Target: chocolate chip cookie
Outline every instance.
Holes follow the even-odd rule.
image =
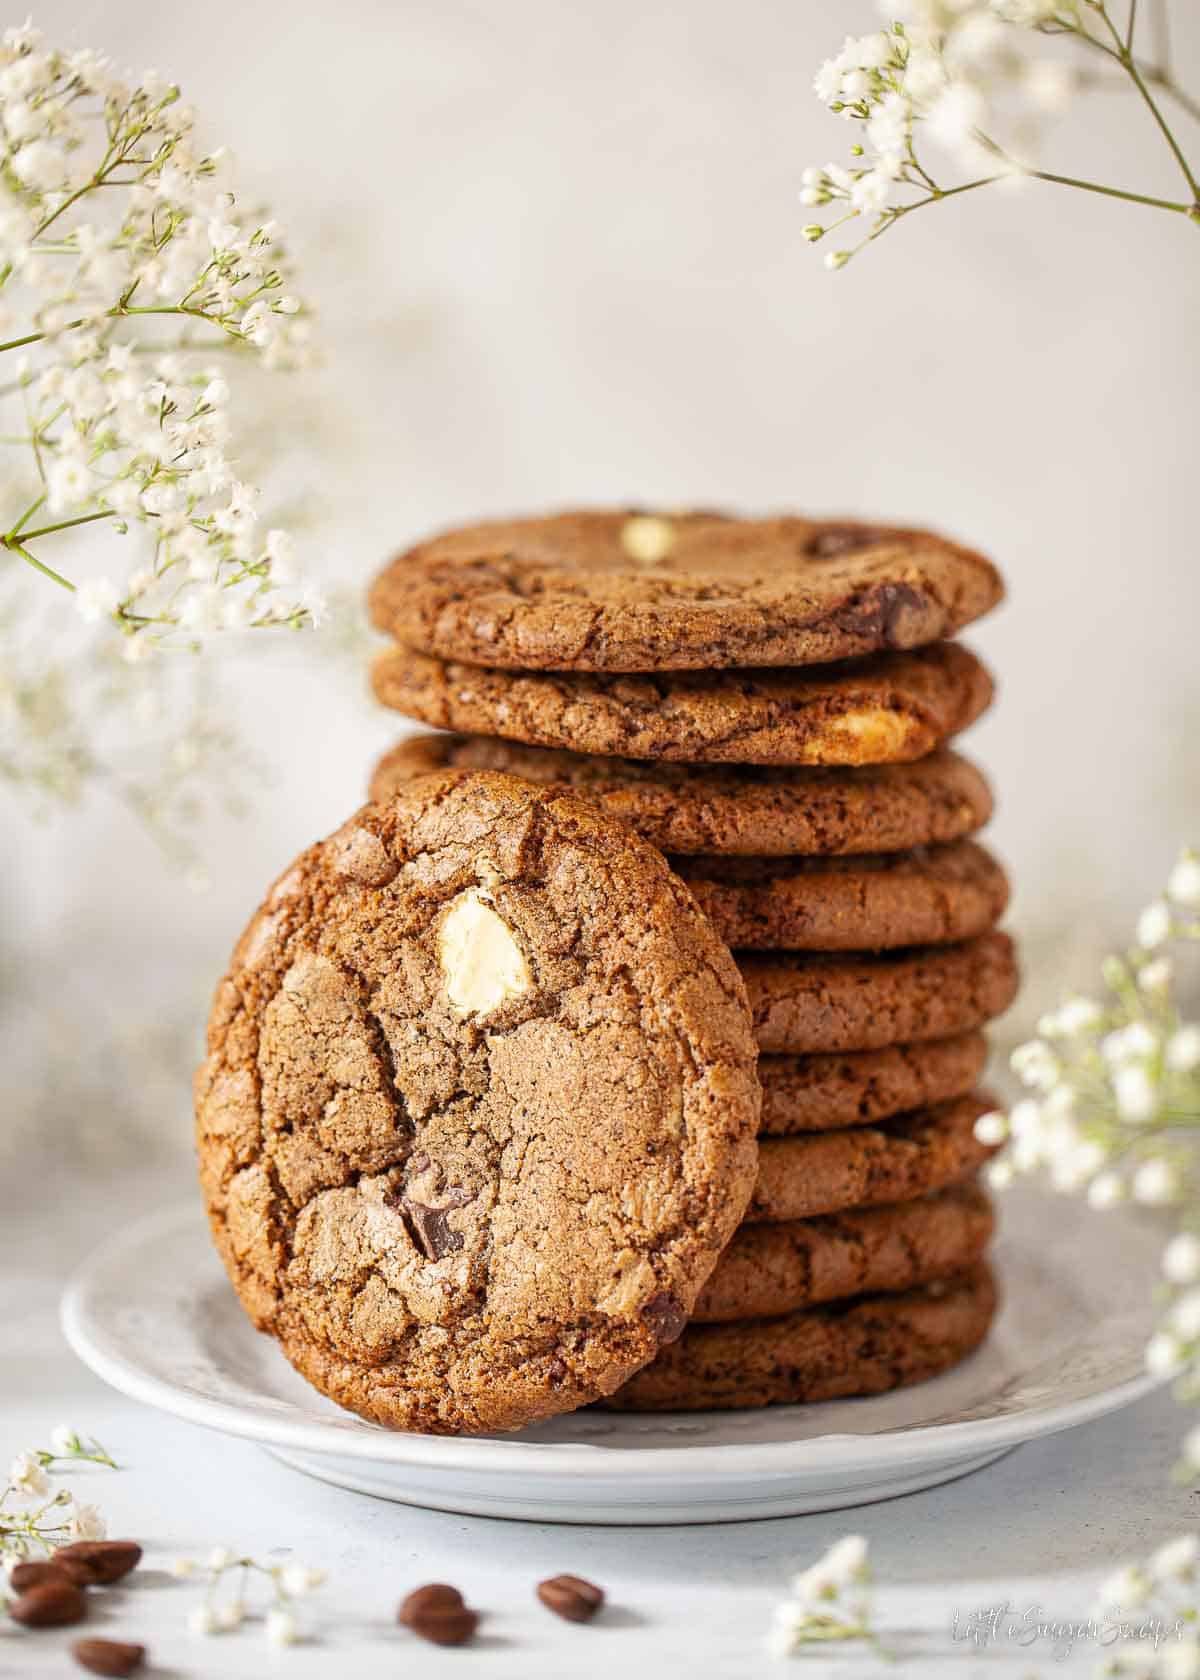
[[[754,1183],[759,1097],[744,987],[727,951],[655,849],[581,800],[497,774],[456,772],[419,780],[304,853],[274,886],[242,937],[215,1000],[195,1095],[201,1175],[216,1244],[247,1312],[316,1387],[356,1413],[390,1427],[452,1434],[511,1429],[607,1395],[676,1335],[743,1213]]]
[[[888,1047],[871,1051],[760,1056],[758,1070],[763,1093],[760,1136],[785,1136],[857,1126],[968,1094],[973,1090],[987,1061],[987,1042],[981,1032],[967,1032],[951,1038]]]
[[[693,1326],[605,1403],[609,1408],[633,1411],[682,1411],[751,1408],[771,1404],[824,1401],[875,1394],[931,1378],[961,1361],[982,1343],[996,1310],[997,1289],[987,1264],[980,1262],[957,1278],[936,1282],[906,1293],[860,1297],[765,1320]]]
[[[996,1150],[974,1137],[974,1122],[997,1104],[985,1094],[976,1094],[865,1127],[799,1137],[766,1139],[761,1142],[758,1177],[746,1217],[748,1222],[780,1223],[848,1209],[906,1201],[972,1177]]]
[[[379,702],[439,728],[497,735],[529,744],[571,751],[689,763],[852,766],[908,762],[925,756],[968,727],[989,705],[994,687],[985,666],[965,648],[953,643],[938,643],[910,652],[885,654],[810,670],[792,668],[688,671],[650,675],[518,673],[445,661],[396,646],[377,655],[372,668],[373,689]]]
[[[626,509],[490,522],[450,531],[399,555],[376,581],[369,597],[373,622],[409,647],[444,658],[513,669],[624,672],[822,663],[892,648],[913,648],[948,636],[995,605],[1004,593],[998,573],[982,555],[924,531],[790,516],[746,520],[708,512],[654,514]]]
[[[945,846],[897,853],[823,859],[785,858],[674,857],[671,861],[723,939],[736,950],[872,951],[908,946],[956,942],[989,930],[1006,910],[1009,894],[1007,876],[988,850],[969,840]]]
[[[402,741],[381,758],[371,777],[370,798],[385,799],[415,776],[453,767],[497,770],[587,797],[670,854],[799,855],[831,856],[894,852],[966,838],[989,821],[994,803],[987,782],[975,764],[946,749],[912,763],[841,769],[728,766],[695,767],[534,747],[483,735],[420,734]]]
[[[965,1184],[897,1205],[859,1209],[782,1224],[744,1224],[735,1235],[698,1298],[690,1323],[697,1324],[774,1317],[856,1294],[902,1292],[967,1269],[981,1257],[994,1229],[994,1217],[988,1197],[974,1184]]]
[[[929,1039],[941,1039],[975,1029],[1007,1009],[1015,997],[1019,977],[1012,939],[996,930],[959,944],[862,956],[822,954],[749,954],[738,959],[749,996],[759,1050],[770,1054],[869,1050]]]

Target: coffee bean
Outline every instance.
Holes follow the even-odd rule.
[[[537,1596],[547,1608],[564,1619],[576,1622],[588,1621],[603,1605],[605,1597],[603,1590],[584,1579],[570,1574],[563,1574],[540,1582],[536,1589]]]
[[[28,1560],[14,1566],[9,1574],[9,1582],[19,1592],[23,1592],[34,1586],[53,1580],[66,1580],[77,1586],[84,1587],[93,1583],[94,1577],[89,1569],[76,1560]]]
[[[52,1556],[51,1563],[73,1562],[91,1571],[92,1584],[110,1585],[121,1579],[136,1567],[142,1556],[142,1547],[135,1542],[126,1540],[106,1540],[102,1541],[78,1541],[58,1549]]]
[[[31,1586],[9,1605],[9,1613],[13,1619],[30,1628],[43,1628],[71,1625],[84,1619],[88,1611],[84,1590],[64,1577]]]
[[[444,1583],[430,1583],[413,1591],[402,1601],[397,1613],[398,1621],[422,1638],[442,1646],[458,1646],[469,1640],[477,1629],[480,1616],[467,1607],[459,1590]]]
[[[88,1671],[102,1676],[123,1677],[133,1674],[144,1662],[146,1649],[143,1645],[98,1638],[87,1638],[76,1641],[71,1647],[71,1653],[77,1664]]]

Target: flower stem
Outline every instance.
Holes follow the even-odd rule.
[[[105,509],[92,513],[79,516],[41,527],[26,533],[23,539],[27,542],[55,532],[115,517],[111,510]],[[6,542],[17,535],[20,529],[19,524],[1,540]]]
[[[0,539],[0,545],[19,555],[32,567],[70,592],[74,592],[76,587],[72,582],[35,557],[20,541],[11,535]]]

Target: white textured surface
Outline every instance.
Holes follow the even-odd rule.
[[[181,1677],[354,1674],[356,1680],[471,1671],[498,1680],[609,1680],[613,1673],[736,1679],[787,1670],[760,1656],[762,1633],[789,1573],[851,1528],[868,1534],[881,1583],[878,1615],[887,1644],[920,1671],[966,1680],[993,1673],[1095,1675],[1097,1652],[1083,1645],[1061,1666],[1045,1648],[1007,1648],[980,1658],[950,1638],[951,1615],[1009,1600],[1020,1613],[1033,1604],[1057,1619],[1085,1617],[1098,1582],[1119,1558],[1138,1555],[1194,1523],[1194,1494],[1171,1486],[1167,1476],[1184,1419],[1166,1396],[1021,1449],[973,1476],[932,1491],[847,1513],[734,1525],[632,1530],[558,1527],[446,1515],[363,1498],[296,1475],[251,1445],[214,1435],[126,1402],[94,1378],[63,1348],[56,1326],[56,1293],[65,1275],[100,1236],[134,1213],[181,1194],[182,1183],[129,1175],[120,1193],[64,1180],[46,1196],[9,1184],[0,1205],[0,1453],[43,1439],[58,1420],[95,1431],[129,1468],[71,1478],[109,1513],[113,1533],[138,1537],[149,1549],[141,1585],[102,1600],[91,1630],[142,1639],[151,1646],[158,1668]],[[252,1629],[210,1644],[183,1631],[198,1589],[167,1580],[160,1568],[179,1553],[202,1554],[219,1542],[263,1554],[280,1547],[331,1572],[331,1583],[311,1602],[320,1642],[277,1654]],[[391,1623],[395,1603],[413,1584],[434,1578],[455,1581],[486,1614],[485,1636],[472,1656],[423,1647]],[[567,1569],[605,1585],[614,1609],[604,1622],[582,1629],[555,1621],[532,1600],[534,1582]],[[0,1676],[64,1675],[67,1633],[26,1634],[0,1629]],[[820,1661],[820,1672],[881,1679],[897,1670],[850,1651]]]

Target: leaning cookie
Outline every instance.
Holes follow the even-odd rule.
[[[994,1217],[988,1198],[975,1184],[965,1184],[907,1202],[872,1208],[858,1209],[782,1224],[744,1224],[735,1235],[698,1299],[691,1318],[692,1324],[770,1318],[857,1294],[902,1292],[965,1270],[981,1257],[993,1232]]]
[[[954,643],[940,643],[910,652],[886,654],[827,667],[698,671],[622,676],[573,673],[517,673],[444,661],[397,647],[378,654],[371,669],[374,693],[381,703],[440,728],[491,734],[533,745],[598,754],[702,764],[853,766],[909,762],[924,757],[975,722],[991,701],[994,684],[984,665],[966,649]]]
[[[738,765],[696,767],[530,746],[492,736],[424,732],[401,741],[378,761],[371,776],[369,798],[384,800],[416,776],[447,768],[492,769],[583,796],[628,824],[666,853],[753,856],[830,856],[896,852],[963,839],[987,824],[994,805],[987,780],[973,763],[946,749],[911,763],[843,769]]]
[[[902,1294],[869,1296],[805,1310],[774,1319],[689,1327],[678,1341],[605,1402],[608,1408],[631,1411],[681,1411],[754,1408],[772,1404],[823,1401],[876,1394],[931,1378],[963,1360],[982,1343],[996,1310],[997,1292],[991,1271],[982,1261],[960,1276]]]
[[[385,806],[368,806],[281,876],[243,936],[215,1000],[195,1097],[201,1176],[215,1240],[245,1308],[316,1388],[354,1411],[390,1427],[458,1434],[516,1427],[607,1395],[676,1334],[744,1211],[755,1177],[759,1096],[744,988],[728,953],[657,852],[585,803],[501,775],[454,773],[415,783]]]
[[[370,610],[374,624],[409,647],[449,659],[516,669],[630,672],[822,663],[892,648],[913,648],[953,634],[1001,600],[1003,589],[997,570],[982,555],[925,531],[791,516],[751,519],[706,512],[654,513],[623,509],[489,522],[447,532],[398,556],[371,587]]]

